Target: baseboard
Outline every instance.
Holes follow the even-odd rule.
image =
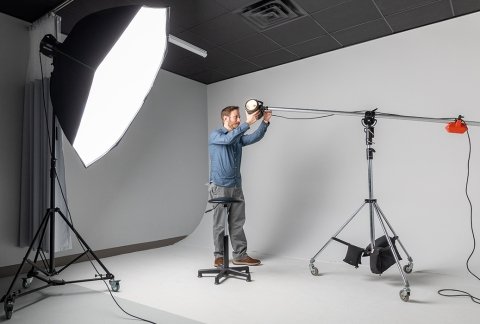
[[[176,243],[185,238],[187,236],[181,236],[172,238],[149,242],[135,244],[112,248],[100,250],[94,250],[94,252],[100,259],[113,256],[135,252],[168,246]],[[18,271],[19,263],[14,265],[0,267],[0,278],[4,277],[13,276]],[[67,264],[73,260],[81,254],[72,255],[55,258],[55,266],[63,266]],[[31,266],[25,265],[20,273],[26,273],[30,270]],[[88,260],[87,256],[83,256],[74,263],[86,261]]]

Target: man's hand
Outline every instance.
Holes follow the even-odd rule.
[[[256,111],[255,113],[251,114],[246,113],[246,121],[250,126],[254,124],[258,119],[258,114],[259,116],[260,111]]]
[[[270,119],[272,116],[272,111],[270,110],[265,110],[263,116],[263,120],[265,123],[269,123]]]

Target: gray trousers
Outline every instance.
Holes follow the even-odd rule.
[[[209,199],[220,197],[230,197],[243,200],[240,202],[232,203],[228,208],[228,228],[232,249],[233,259],[240,259],[246,255],[247,249],[247,242],[243,227],[245,222],[245,205],[243,192],[241,187],[237,187],[231,188],[218,186],[212,183],[209,186]],[[224,206],[221,204],[214,209],[213,220],[214,257],[223,257],[224,245],[223,239],[226,213]]]

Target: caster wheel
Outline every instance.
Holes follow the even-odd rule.
[[[198,276],[198,278],[202,278],[202,274],[199,273]]]
[[[110,285],[113,292],[118,292],[120,289],[120,280],[109,280]]]
[[[413,263],[410,263],[406,265],[403,268],[404,272],[407,273],[411,273],[413,270]]]
[[[33,280],[33,278],[23,278],[22,281],[22,287],[26,289],[30,287]]]
[[[247,278],[246,280],[247,282],[251,282],[252,281],[251,278]]]
[[[7,300],[6,302],[5,300],[4,306],[5,316],[7,320],[11,319],[11,318],[13,314],[13,308],[14,304],[13,301],[9,300]]]
[[[400,297],[403,300],[401,301],[408,302],[409,300],[410,294],[410,290],[407,288],[402,289],[399,293]]]
[[[311,263],[309,266],[311,274],[315,276],[318,276],[319,274],[318,268],[317,268]]]

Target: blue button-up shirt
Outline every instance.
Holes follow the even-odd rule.
[[[208,145],[210,160],[210,169],[209,182],[213,183],[220,186],[229,187],[241,187],[241,175],[240,170],[243,146],[253,144],[262,139],[267,130],[268,124],[262,121],[256,130],[251,134],[244,134],[250,127],[248,123],[244,122],[230,132],[224,127],[210,132]]]

